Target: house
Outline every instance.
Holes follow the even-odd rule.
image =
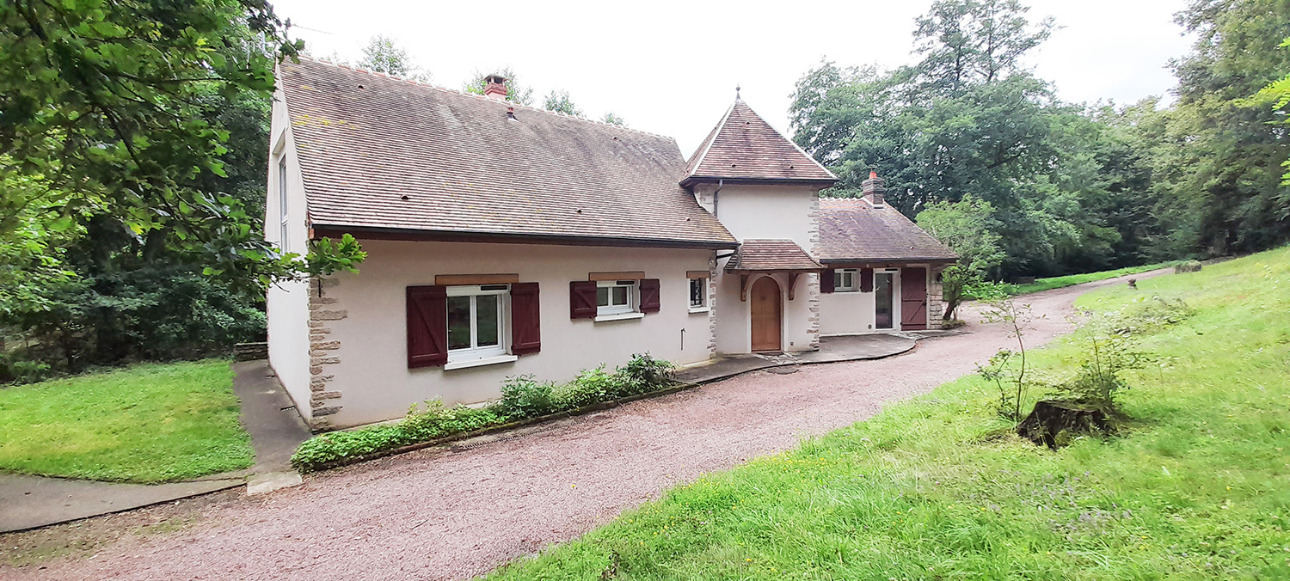
[[[310,240],[352,233],[369,253],[359,271],[276,285],[267,296],[270,363],[303,416],[317,429],[345,427],[399,417],[414,403],[437,398],[450,405],[495,400],[506,377],[529,374],[544,380],[570,380],[580,369],[621,363],[644,351],[681,365],[701,364],[721,354],[818,350],[821,336],[919,329],[937,325],[940,300],[937,274],[955,255],[883,202],[882,180],[870,178],[864,200],[828,200],[818,195],[837,179],[737,99],[688,162],[671,138],[508,103],[503,79],[491,76],[484,96],[471,95],[307,59],[282,64],[273,107],[266,238],[288,252],[304,252]]]

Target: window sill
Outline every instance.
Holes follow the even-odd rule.
[[[443,368],[445,371],[483,366],[514,362],[518,360],[518,357],[514,355],[499,355],[478,359],[450,362],[446,363]]]
[[[596,316],[594,319],[595,322],[604,322],[625,320],[640,319],[644,317],[644,313],[636,312],[630,312],[628,313],[622,313]]]
[[[702,307],[690,307],[688,312],[691,314],[706,313],[710,312],[710,308],[706,306]]]

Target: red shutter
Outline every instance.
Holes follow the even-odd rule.
[[[874,292],[874,272],[872,268],[862,268],[859,273],[861,278],[860,283],[860,288],[861,292]]]
[[[835,270],[831,269],[827,269],[820,272],[820,293],[833,293],[835,290]]]
[[[661,307],[660,292],[660,279],[643,279],[639,281],[640,302],[639,307],[641,313],[658,313]]]
[[[445,365],[448,357],[447,340],[447,321],[446,286],[411,286],[406,288],[407,337],[408,368],[416,368]]]
[[[595,318],[597,311],[597,283],[593,281],[570,281],[570,315],[572,319]]]
[[[539,289],[538,283],[516,283],[511,285],[512,334],[511,353],[517,355],[536,353],[540,351],[540,312]]]

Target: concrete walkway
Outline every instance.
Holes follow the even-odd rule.
[[[235,374],[234,390],[242,404],[241,421],[252,437],[256,460],[251,470],[214,475],[186,482],[153,485],[108,483],[104,482],[0,473],[0,533],[30,529],[167,502],[245,485],[249,475],[252,487],[258,482],[272,483],[279,487],[292,476],[299,483],[299,476],[290,470],[289,460],[293,450],[311,434],[274,378],[265,361],[234,363]]]
[[[723,357],[712,362],[683,369],[677,373],[677,379],[682,382],[702,384],[720,380],[751,371],[796,365],[879,359],[907,352],[915,347],[917,338],[912,335],[889,333],[863,335],[823,337],[819,351],[796,353],[786,353],[778,355],[746,354]]]

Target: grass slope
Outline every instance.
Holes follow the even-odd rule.
[[[139,365],[123,369],[0,389],[0,469],[22,473],[103,480],[153,483],[194,477],[250,467],[253,457],[249,437],[239,424],[239,403],[232,390],[233,373],[227,360]]]
[[[1084,297],[1081,305],[1107,311],[1153,295],[1184,298],[1198,313],[1183,323],[1146,338],[1144,345],[1163,357],[1161,366],[1136,373],[1122,402],[1134,420],[1126,434],[1107,440],[1086,437],[1055,453],[1016,438],[992,413],[995,389],[970,376],[943,386],[930,395],[889,407],[873,419],[804,443],[798,448],[675,489],[583,537],[497,570],[490,580],[586,579],[1031,579],[1290,578],[1290,289],[1290,248],[1207,267],[1202,272],[1144,280],[1136,292],[1121,286]],[[1041,367],[1061,366],[1075,351],[1069,340],[1036,354]]]
[[[1058,288],[1062,288],[1079,284],[1145,272],[1175,266],[1179,261],[1173,261],[1154,264],[1130,267],[1113,270],[1038,279],[1033,283],[1014,285],[1011,290],[1011,294],[1016,295],[1038,292]]]

